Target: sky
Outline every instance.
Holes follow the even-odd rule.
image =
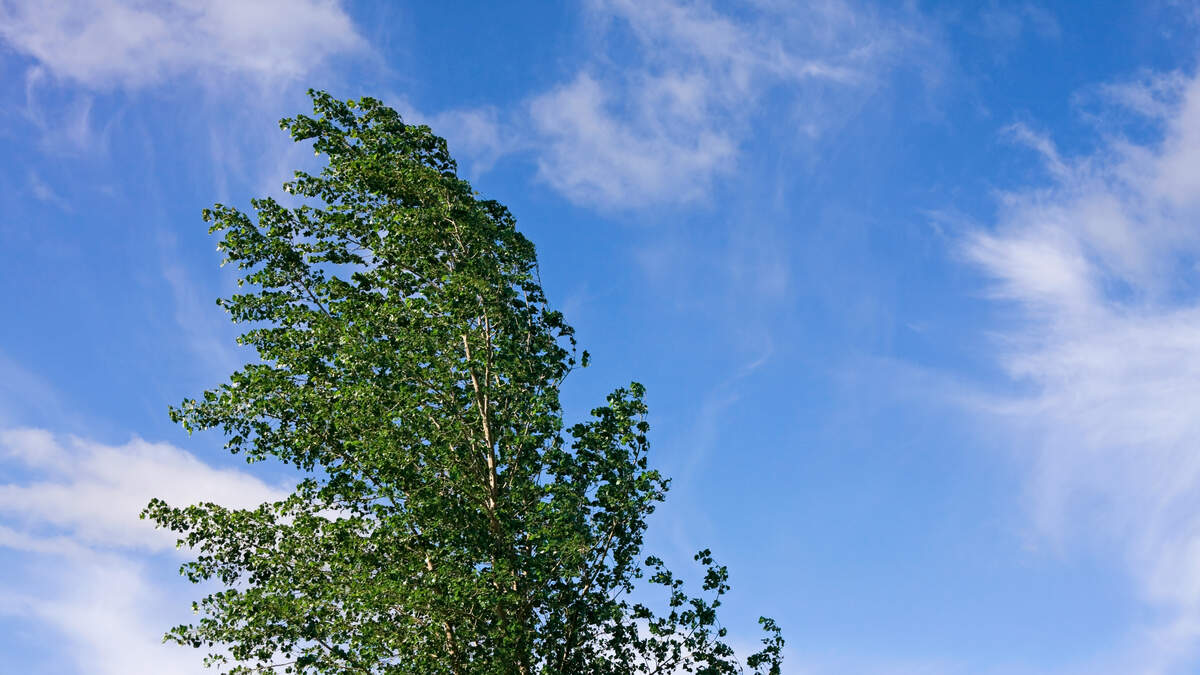
[[[653,462],[674,480],[668,501],[653,517],[646,548],[685,568],[695,550],[709,546],[732,573],[724,623],[740,648],[754,645],[759,614],[773,616],[786,632],[785,673],[809,675],[1162,675],[1200,671],[1200,50],[1200,13],[1190,2],[948,2],[587,0],[561,3],[409,3],[321,0],[0,0],[0,388],[0,649],[9,672],[56,674],[201,673],[200,652],[159,643],[202,592],[179,577],[174,539],[136,517],[150,497],[249,506],[285,494],[295,474],[227,455],[218,434],[187,435],[168,420],[167,407],[217,384],[249,358],[215,300],[235,285],[199,215],[215,201],[246,208],[251,198],[278,194],[293,170],[318,168],[310,149],[287,140],[276,121],[307,110],[309,86],[343,97],[374,96],[446,137],[463,173],[483,195],[506,203],[538,250],[544,285],[594,359],[565,386],[567,417],[580,418],[609,391],[634,379],[648,387]]]

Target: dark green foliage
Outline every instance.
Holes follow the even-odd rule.
[[[262,359],[233,374],[228,383],[171,411],[188,431],[218,428],[227,435],[227,447],[253,461],[272,457],[295,466],[303,477],[289,498],[251,510],[231,510],[212,503],[175,508],[155,499],[142,515],[177,532],[198,557],[181,568],[191,581],[216,580],[225,588],[197,602],[198,623],[173,628],[166,639],[210,650],[209,662],[240,673],[597,674],[741,672],[716,617],[728,574],[704,550],[696,558],[707,570],[702,597],[690,598],[658,558],[640,559],[645,520],[665,494],[668,482],[648,465],[643,387],[620,388],[584,422],[564,428],[558,386],[575,365],[587,365],[561,315],[549,309],[537,276],[535,251],[502,204],[479,199],[457,173],[443,140],[372,99],[344,102],[314,92],[315,114],[282,121],[295,141],[311,140],[328,164],[319,176],[300,173],[284,187],[305,205],[289,209],[271,199],[254,200],[255,219],[222,204],[204,212],[228,260],[241,269],[244,292],[220,301]],[[764,618],[765,648],[746,662],[756,672],[778,673],[782,641],[774,623]],[[629,599],[639,581],[666,589],[664,614]]]

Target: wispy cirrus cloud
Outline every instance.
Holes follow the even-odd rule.
[[[1030,386],[1032,394],[1001,401],[993,411],[1024,432],[1018,440],[1030,451],[1029,493],[1033,519],[1041,539],[1068,550],[1097,547],[1121,557],[1143,600],[1164,618],[1141,632],[1129,661],[1139,673],[1174,673],[1190,668],[1200,641],[1200,271],[1200,188],[1200,78],[1172,75],[1122,83],[1102,90],[1118,109],[1108,108],[1110,119],[1142,115],[1141,123],[1159,131],[1156,141],[1145,143],[1114,134],[1093,155],[1063,156],[1050,138],[1018,125],[1009,133],[1040,155],[1048,177],[1046,184],[1003,194],[998,220],[993,228],[973,231],[965,240],[963,253],[991,278],[990,295],[1019,312],[1002,332],[1000,360],[1013,378]]]

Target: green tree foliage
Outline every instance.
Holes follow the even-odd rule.
[[[571,369],[588,363],[559,312],[549,309],[538,278],[534,249],[503,205],[479,198],[457,173],[444,141],[371,98],[343,102],[314,91],[314,112],[280,122],[296,141],[310,141],[328,163],[318,176],[300,172],[284,187],[301,205],[291,209],[271,199],[253,200],[254,218],[222,204],[203,213],[229,262],[241,269],[240,292],[218,302],[245,330],[238,342],[254,346],[261,360],[234,372],[227,383],[172,410],[172,417],[190,431],[220,428],[230,450],[254,462],[271,456],[300,470],[299,482],[288,498],[246,511],[208,503],[178,507],[154,499],[143,513],[197,554],[181,571],[192,582],[215,581],[221,589],[196,602],[197,622],[170,630],[165,639],[209,650],[208,663],[235,672],[603,675],[742,672],[715,613],[727,587],[727,572],[703,550],[703,592],[692,598],[660,559],[640,557],[647,517],[664,497],[668,481],[647,465],[647,427],[641,384],[616,390],[585,422],[565,426],[558,388]],[[783,641],[775,624],[764,617],[763,649],[745,661],[755,673],[778,673]],[[636,600],[665,594],[659,612]]]

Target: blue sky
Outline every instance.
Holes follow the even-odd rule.
[[[648,546],[680,566],[705,545],[732,568],[727,624],[739,645],[752,643],[758,614],[774,615],[788,637],[786,672],[816,675],[1190,673],[1200,667],[1200,97],[1200,15],[1187,3],[744,2],[414,3],[271,0],[45,2],[1,1],[0,5],[0,381],[0,649],[13,673],[202,673],[196,652],[158,644],[163,629],[186,619],[196,590],[177,577],[173,541],[135,518],[148,498],[252,504],[287,490],[289,472],[228,457],[216,435],[187,436],[167,420],[166,406],[215,384],[247,358],[213,300],[233,286],[198,213],[214,201],[245,206],[315,160],[277,131],[278,118],[306,110],[306,87],[326,88],[339,97],[376,96],[445,136],[477,190],[508,205],[538,248],[546,287],[595,359],[566,386],[569,414],[582,414],[609,390],[634,378],[648,385],[656,463],[675,479],[667,505],[655,515]]]

